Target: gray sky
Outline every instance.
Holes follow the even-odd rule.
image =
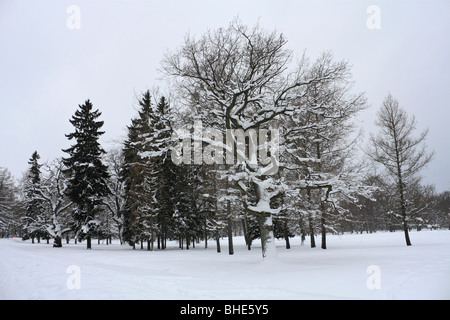
[[[289,41],[288,46],[299,56],[305,51],[312,60],[323,50],[332,50],[336,59],[345,59],[352,65],[355,92],[365,91],[371,107],[360,116],[360,123],[367,135],[374,130],[375,114],[389,91],[408,112],[416,116],[419,131],[429,127],[428,147],[436,152],[435,159],[423,172],[425,182],[435,184],[439,192],[450,188],[450,158],[449,137],[450,103],[448,97],[450,90],[450,1],[355,1],[243,0],[211,1],[203,0],[67,1],[63,0],[45,1],[0,0],[0,166],[8,168],[18,178],[28,168],[27,161],[35,149],[41,154],[41,162],[65,155],[61,150],[71,145],[64,135],[74,130],[69,120],[79,105],[89,98],[102,113],[106,133],[101,140],[106,150],[124,137],[126,128],[136,111],[136,98],[142,91],[161,85],[157,71],[164,52],[179,47],[186,33],[199,35],[209,28],[226,27],[236,15],[246,24],[252,25],[258,21],[265,29],[282,31]],[[76,5],[79,10],[79,28],[70,29],[67,25],[76,27],[76,11],[67,11],[70,5]],[[367,9],[374,4],[379,10],[379,20],[373,20],[375,12]],[[379,26],[379,29],[369,29],[367,23],[371,26]]]

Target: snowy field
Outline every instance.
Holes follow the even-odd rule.
[[[227,238],[222,240],[222,254],[216,253],[214,240],[209,242],[210,246],[206,251],[201,243],[194,249],[180,251],[174,241],[166,251],[133,250],[127,245],[99,245],[93,240],[93,250],[85,250],[85,244],[64,244],[64,248],[53,248],[45,243],[33,244],[16,239],[0,239],[0,299],[229,299],[265,299],[269,300],[286,299],[450,299],[450,230],[411,232],[412,247],[405,247],[403,233],[347,234],[340,236],[328,236],[328,250],[320,250],[320,239],[317,239],[319,247],[313,249],[309,247],[309,238],[303,247],[297,238],[292,239],[290,250],[284,249],[284,241],[278,242],[278,255],[276,259],[263,261],[256,241],[252,251],[247,251],[241,237],[235,237],[235,255],[228,256]]]

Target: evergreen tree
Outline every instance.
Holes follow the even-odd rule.
[[[150,150],[150,146],[147,141],[147,135],[151,134],[150,120],[152,113],[151,93],[147,90],[139,101],[140,108],[137,118],[131,120],[131,125],[127,127],[128,131],[128,135],[123,147],[123,163],[119,178],[124,182],[124,197],[125,202],[123,212],[123,229],[122,234],[123,240],[134,247],[137,242],[143,239],[145,228],[144,220],[149,207],[148,205],[150,197],[147,184],[149,172],[148,161],[143,153]]]
[[[176,165],[171,161],[170,150],[172,133],[171,124],[170,107],[166,97],[161,97],[155,108],[152,127],[153,129],[153,134],[149,139],[152,146],[152,152],[149,159],[151,185],[153,190],[152,205],[153,211],[156,219],[157,235],[161,243],[160,247],[164,249],[167,237],[170,231],[170,219],[174,210],[176,194]]]
[[[100,147],[99,138],[105,132],[100,130],[105,122],[95,120],[102,114],[97,110],[93,111],[93,104],[87,99],[83,105],[79,105],[79,109],[75,113],[70,122],[76,131],[65,136],[70,140],[74,140],[77,142],[69,148],[62,151],[68,153],[68,157],[62,160],[66,168],[64,172],[70,176],[66,193],[69,198],[75,204],[76,208],[73,212],[74,224],[74,229],[79,239],[87,239],[87,249],[91,249],[91,236],[95,233],[98,226],[98,222],[95,218],[96,214],[100,211],[103,199],[109,192],[107,182],[109,178],[107,167],[102,161],[102,155],[106,152]]]
[[[40,238],[48,236],[45,230],[46,224],[46,216],[45,200],[42,196],[41,175],[40,167],[42,166],[38,163],[40,156],[35,150],[28,162],[30,166],[25,178],[24,192],[25,194],[25,205],[26,209],[25,216],[23,219],[25,233],[23,237],[24,240],[31,238],[33,243],[35,237],[40,243]]]

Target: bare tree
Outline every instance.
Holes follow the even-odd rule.
[[[21,236],[22,232],[21,219],[21,214],[24,209],[23,204],[20,200],[19,194],[20,190],[14,183],[14,178],[7,168],[0,167],[0,238],[7,237],[14,235]]]
[[[398,101],[389,93],[379,111],[376,125],[380,128],[380,132],[376,136],[372,134],[370,139],[372,146],[367,154],[376,162],[384,166],[388,173],[395,183],[397,187],[396,193],[398,206],[397,211],[400,215],[405,236],[406,245],[411,245],[408,229],[408,222],[407,195],[406,188],[418,174],[420,170],[426,166],[433,158],[433,152],[429,153],[426,150],[426,146],[425,141],[429,130],[425,130],[416,137],[414,133],[417,123],[414,116],[409,117],[405,110],[399,107]]]
[[[121,178],[120,173],[124,163],[124,156],[122,150],[118,148],[113,148],[107,152],[104,158],[105,163],[108,165],[108,169],[110,173],[110,179],[108,182],[110,193],[106,198],[105,196],[104,204],[108,211],[107,216],[112,218],[117,227],[120,244],[122,244],[122,240],[123,218],[122,214],[125,207],[125,198],[124,193],[125,185],[125,181]]]
[[[277,31],[267,32],[257,25],[252,28],[247,27],[236,19],[228,27],[207,32],[197,40],[188,36],[179,50],[174,53],[168,53],[162,63],[163,72],[172,80],[185,106],[192,109],[204,119],[210,119],[208,125],[221,129],[244,130],[266,128],[283,116],[305,107],[305,98],[313,86],[333,82],[346,77],[348,69],[346,62],[334,62],[329,55],[323,55],[312,66],[304,56],[295,67],[291,68],[292,52],[286,48],[287,39]],[[254,165],[246,161],[235,176],[244,194],[248,194],[252,190],[256,190],[257,199],[254,205],[245,206],[247,211],[258,218],[260,225],[263,258],[268,250],[275,251],[272,217],[280,212],[280,208],[271,208],[270,202],[281,193],[279,178],[266,174],[270,170],[282,168],[277,158],[271,153],[271,162],[266,165]],[[249,181],[255,188],[249,188],[239,181]]]
[[[64,167],[61,159],[55,159],[53,162],[44,164],[45,175],[43,181],[41,196],[47,203],[49,218],[50,218],[46,226],[46,230],[50,236],[54,239],[53,247],[62,247],[62,237],[64,233],[71,231],[70,222],[70,218],[68,215],[68,211],[71,207],[73,203],[67,197],[64,193],[67,186],[67,180],[68,178],[63,172]]]

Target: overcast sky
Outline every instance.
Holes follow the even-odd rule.
[[[375,114],[389,91],[407,112],[416,116],[419,130],[430,128],[428,140],[429,148],[436,152],[435,159],[423,172],[425,182],[436,185],[438,191],[449,190],[450,186],[450,1],[341,1],[229,0],[225,1],[197,0],[87,1],[65,0],[43,1],[0,0],[0,166],[8,168],[18,178],[28,167],[27,161],[35,149],[41,154],[41,162],[65,155],[61,150],[71,144],[64,135],[74,130],[69,121],[79,105],[89,98],[102,113],[106,133],[102,138],[103,147],[108,150],[126,135],[125,129],[136,112],[136,97],[144,90],[163,85],[158,69],[164,52],[180,46],[186,33],[200,35],[208,29],[226,27],[236,15],[246,24],[253,25],[259,20],[261,26],[269,30],[276,29],[288,38],[288,47],[300,56],[304,50],[312,60],[322,51],[331,50],[337,60],[346,59],[352,66],[355,92],[365,92],[371,106],[359,119],[367,135],[374,130]]]

